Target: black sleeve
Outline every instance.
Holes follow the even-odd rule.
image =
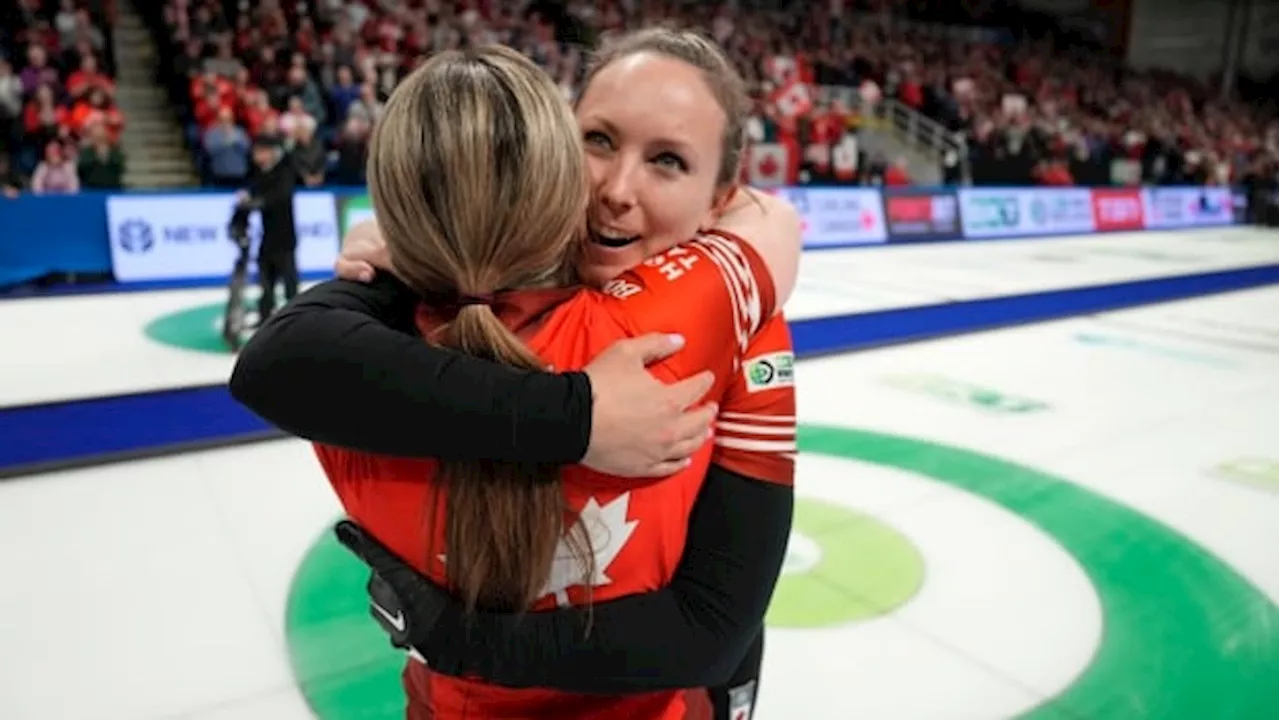
[[[697,499],[690,522],[684,555],[671,583],[663,589],[586,607],[518,615],[495,613],[467,614],[461,603],[451,600],[436,620],[425,642],[414,641],[434,671],[456,676],[475,674],[497,684],[515,687],[548,687],[584,693],[622,693],[722,685],[729,680],[757,638],[782,565],[790,532],[793,504],[793,489],[750,478],[713,466]]]
[[[296,169],[290,158],[286,156],[279,161],[276,166],[254,178],[249,186],[250,203],[257,208],[277,206],[289,201],[297,185]]]
[[[591,424],[591,388],[585,373],[555,374],[523,371],[428,345],[415,331],[413,317],[417,300],[409,289],[389,274],[381,273],[370,285],[332,279],[307,290],[270,318],[240,352],[230,382],[230,393],[241,403],[279,428],[305,439],[363,451],[411,457],[575,463],[586,453]]]

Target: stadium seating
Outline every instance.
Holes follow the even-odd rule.
[[[1276,126],[1274,96],[1266,109],[1226,99],[1185,77],[1127,71],[1103,52],[1006,0],[839,0],[824,2],[743,1],[732,14],[717,3],[683,0],[564,4],[533,2],[519,10],[495,0],[320,0],[304,3],[167,0],[157,29],[162,56],[175,59],[161,70],[186,127],[194,158],[208,183],[232,182],[238,163],[227,159],[255,135],[272,132],[320,160],[313,182],[361,183],[367,137],[391,88],[427,53],[466,42],[504,42],[536,58],[572,97],[582,74],[586,49],[608,33],[661,22],[701,28],[723,43],[758,97],[747,178],[758,183],[900,184],[909,182],[898,159],[859,150],[858,132],[875,118],[875,106],[889,98],[938,122],[964,152],[942,168],[944,182],[959,182],[962,165],[974,184],[1003,185],[1234,183],[1250,172],[1275,172]],[[238,132],[224,126],[210,144],[208,130],[229,112]]]
[[[6,22],[0,30],[0,185],[9,196],[23,188],[39,192],[73,192],[82,187],[119,188],[124,167],[117,141],[127,120],[114,105],[114,53],[110,30],[115,4],[109,0],[43,2],[39,0],[7,0],[0,4]]]

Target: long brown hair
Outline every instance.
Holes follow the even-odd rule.
[[[396,271],[419,293],[482,296],[506,290],[547,286],[562,276],[582,238],[588,194],[584,155],[574,117],[553,81],[526,57],[506,47],[494,46],[435,54],[396,87],[372,136],[368,165],[369,190]],[[542,595],[563,533],[565,510],[558,466],[487,461],[441,461],[437,480],[446,496],[445,564],[447,580],[470,607],[525,610]],[[462,352],[521,368],[542,369],[542,364],[485,304],[466,304],[433,338]],[[572,533],[567,537],[586,574],[593,571],[583,540]]]

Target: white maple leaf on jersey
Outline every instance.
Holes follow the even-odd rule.
[[[588,500],[579,515],[577,522],[563,535],[558,543],[547,583],[542,590],[544,595],[554,594],[559,606],[570,605],[567,589],[588,582],[593,586],[602,586],[613,582],[606,572],[626,544],[638,524],[637,520],[627,520],[630,496],[628,491],[602,507],[593,496]],[[590,578],[584,578],[585,568],[573,551],[573,546],[569,541],[570,533],[577,533],[579,540],[584,532],[590,540],[589,547],[594,556],[594,571]]]
[[[585,568],[568,541],[569,533],[581,534],[585,531],[590,540],[590,547],[595,559],[593,575],[589,580],[593,586],[607,585],[613,581],[605,572],[623,548],[638,524],[638,520],[627,520],[630,492],[624,494],[602,507],[593,496],[588,500],[574,525],[558,541],[548,579],[542,590],[542,596],[554,594],[559,606],[570,605],[567,590],[571,587],[584,584]],[[447,562],[445,553],[437,557],[443,565]]]

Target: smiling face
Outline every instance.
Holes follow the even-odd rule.
[[[654,52],[639,52],[611,61],[592,77],[579,101],[576,111],[586,150],[592,195],[588,217],[589,237],[579,270],[583,282],[598,286],[640,262],[694,236],[700,228],[710,228],[731,187],[721,181],[727,116],[701,69],[678,59]]]

